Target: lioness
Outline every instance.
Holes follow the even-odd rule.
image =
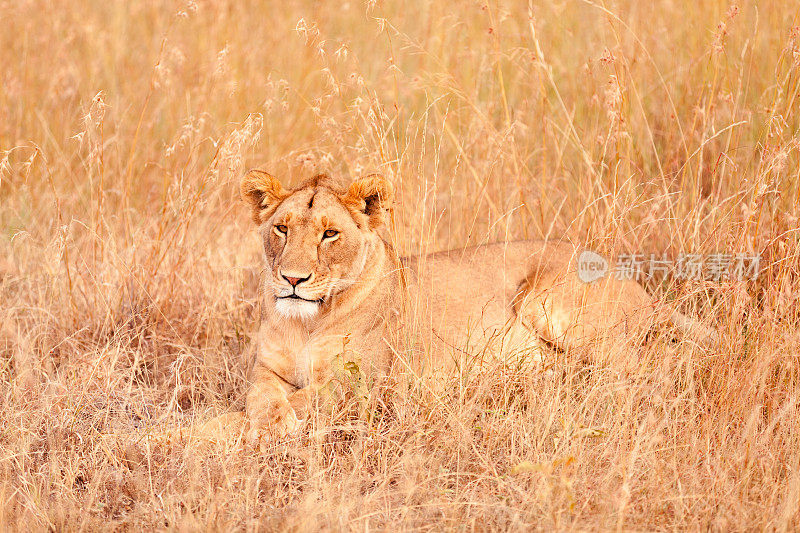
[[[501,243],[400,259],[377,231],[384,225],[393,196],[392,184],[376,174],[356,180],[345,190],[321,174],[288,191],[270,174],[253,169],[241,181],[241,195],[250,205],[263,242],[266,266],[261,286],[261,321],[246,403],[250,439],[266,434],[281,437],[300,428],[314,394],[332,379],[335,365],[352,360],[367,372],[387,372],[393,361],[392,340],[405,336],[427,345],[421,351],[432,358],[418,365],[432,371],[443,370],[468,362],[457,354],[469,354],[474,347],[493,345],[491,353],[509,353],[499,345],[514,343],[521,348],[540,339],[563,350],[606,339],[613,342],[647,331],[655,322],[670,320],[685,328],[708,336],[702,325],[676,312],[665,313],[635,281],[620,281],[611,276],[586,284],[575,275],[576,249],[569,244],[532,241]]]

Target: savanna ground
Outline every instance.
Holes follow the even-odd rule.
[[[457,529],[788,530],[800,528],[800,309],[798,114],[800,99],[800,16],[795,2],[562,1],[508,2],[181,2],[69,1],[0,1],[0,374],[0,529]],[[756,280],[647,278],[647,290],[720,330],[722,342],[713,350],[659,333],[630,355],[640,362],[637,371],[622,374],[564,353],[556,356],[548,372],[495,368],[489,375],[464,374],[443,394],[412,384],[372,393],[368,402],[342,398],[297,437],[259,450],[237,439],[211,443],[191,438],[193,429],[214,415],[242,408],[247,348],[257,319],[256,279],[261,249],[236,188],[244,169],[259,164],[290,183],[322,171],[346,178],[377,169],[399,190],[390,234],[401,253],[417,253],[505,239],[550,237],[584,244],[604,254],[760,254],[762,268]]]

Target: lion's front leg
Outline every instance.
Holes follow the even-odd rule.
[[[309,418],[315,393],[314,387],[309,386],[294,391],[288,394],[288,401],[298,418],[302,420],[306,420]]]
[[[251,385],[246,398],[246,410],[249,423],[248,438],[252,441],[257,441],[263,436],[270,436],[274,438],[282,438],[298,430],[303,422],[297,415],[289,400],[289,393],[294,388],[267,367],[257,362],[252,373]]]

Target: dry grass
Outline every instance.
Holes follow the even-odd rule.
[[[480,529],[800,529],[800,309],[798,106],[800,102],[800,22],[795,2],[677,2],[601,1],[476,3],[472,2],[322,3],[192,2],[0,1],[0,375],[0,529]],[[463,376],[443,395],[413,385],[375,392],[367,406],[343,400],[326,411],[302,436],[262,452],[234,440],[218,444],[148,438],[168,425],[190,433],[202,419],[240,407],[245,386],[243,357],[256,319],[254,278],[261,251],[235,187],[244,168],[261,163],[290,182],[320,170],[346,177],[380,169],[400,190],[392,237],[405,254],[510,238],[554,237],[586,243],[603,252],[761,254],[763,270],[755,282],[650,280],[647,289],[718,326],[724,341],[715,352],[658,337],[639,350],[640,372],[624,376],[562,356],[551,373],[509,371]]]

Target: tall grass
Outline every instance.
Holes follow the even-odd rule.
[[[0,375],[0,529],[376,529],[797,529],[800,525],[800,336],[799,159],[800,19],[794,2],[638,1],[321,3],[64,1],[58,2],[0,2]],[[374,392],[367,407],[346,399],[323,411],[301,436],[260,451],[238,441],[201,443],[190,436],[201,420],[241,407],[246,354],[257,317],[256,290],[260,248],[236,191],[243,169],[260,164],[290,184],[319,171],[346,179],[371,170],[386,174],[399,191],[390,237],[404,255],[505,239],[550,238],[582,243],[602,253],[760,254],[762,270],[756,281],[649,279],[647,289],[720,329],[722,346],[712,351],[659,335],[637,351],[638,371],[625,375],[560,354],[550,372],[515,372],[504,367],[463,376],[443,393],[410,386]],[[175,439],[152,438],[165,427],[183,430]]]

